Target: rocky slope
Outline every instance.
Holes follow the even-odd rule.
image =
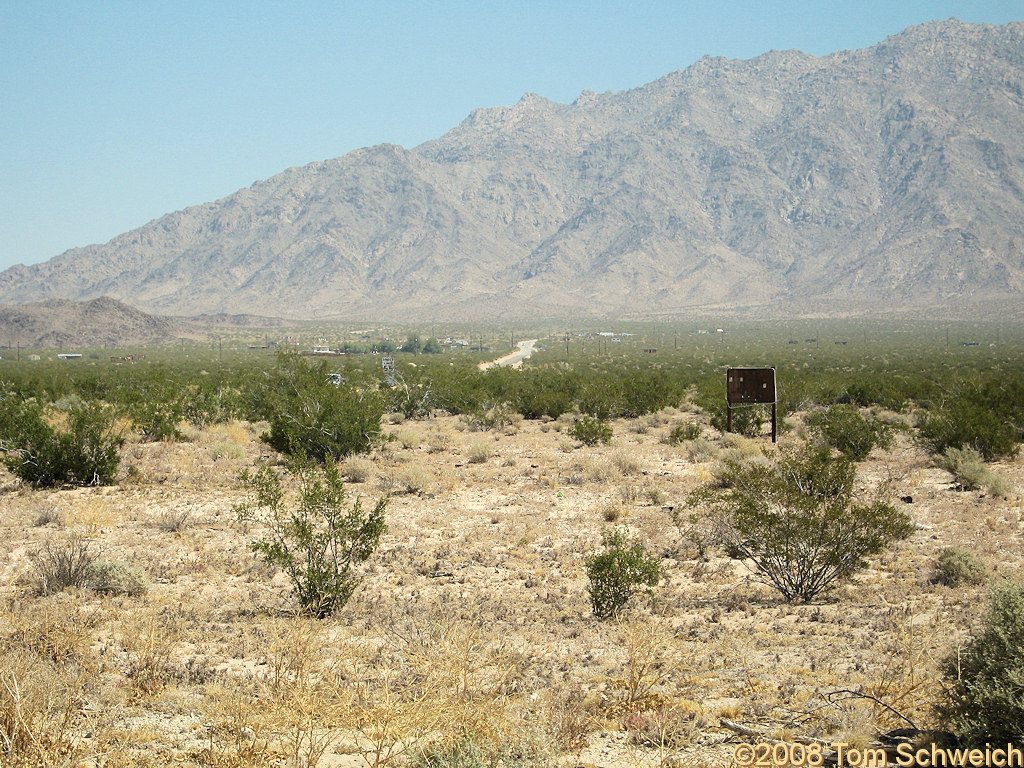
[[[916,26],[867,49],[815,57],[795,51],[771,52],[746,62],[710,57],[632,91],[583,95],[566,106],[529,93],[513,106],[476,110],[448,134],[411,150],[384,144],[284,172],[223,199],[172,213],[102,245],[73,249],[45,263],[0,272],[0,303],[112,296],[149,311],[177,314],[246,311],[273,315],[401,319],[618,315],[664,317],[704,309],[772,306],[776,311],[822,311],[963,306],[1014,301],[1024,287],[1024,21],[997,27],[948,21]]]

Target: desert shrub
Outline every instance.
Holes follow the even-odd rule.
[[[225,395],[222,391],[199,388],[192,388],[181,400],[181,414],[185,421],[198,429],[202,429],[208,425],[226,420],[227,416],[226,411],[222,404]]]
[[[770,406],[758,405],[733,408],[732,427],[733,432],[749,437],[755,437],[760,435],[766,422],[770,419]],[[726,432],[728,424],[728,407],[711,408],[710,424],[721,432]],[[781,414],[779,414],[778,422],[781,427]]]
[[[1007,496],[1012,490],[1012,483],[1004,477],[993,471],[985,462],[981,454],[971,447],[957,448],[949,446],[941,456],[936,457],[936,464],[951,473],[955,484],[961,490],[975,490],[983,488],[994,496]]]
[[[619,521],[623,514],[623,508],[621,503],[610,501],[601,508],[601,518],[607,522],[612,523]]]
[[[89,551],[88,541],[75,537],[59,545],[49,540],[30,556],[30,562],[35,572],[37,589],[40,594],[49,595],[74,587],[84,587],[88,585],[96,557]]]
[[[620,414],[623,410],[623,396],[616,381],[611,380],[607,377],[594,377],[582,383],[577,398],[577,407],[580,413],[585,414],[596,419],[605,420]]]
[[[440,453],[449,450],[452,441],[450,432],[439,430],[435,430],[428,433],[427,438],[428,451],[432,453]]]
[[[936,464],[950,473],[953,477],[955,483],[961,490],[972,490],[980,488],[985,482],[989,475],[989,470],[980,454],[974,449],[969,447],[961,448],[949,447],[941,455],[936,458]]]
[[[4,454],[3,463],[18,478],[37,487],[108,485],[114,483],[120,460],[119,450],[124,441],[114,431],[114,409],[96,401],[77,402],[68,410],[66,428],[60,429],[50,425],[44,417],[44,407],[38,403],[5,401],[0,407],[0,449]]]
[[[192,511],[187,508],[184,509],[173,508],[162,511],[157,517],[153,524],[159,529],[168,533],[180,533],[193,524]]]
[[[185,440],[185,436],[177,427],[184,419],[182,404],[174,401],[161,401],[139,400],[130,406],[129,415],[138,432],[141,439],[147,442],[172,442]]]
[[[894,411],[902,411],[906,406],[907,396],[890,376],[882,376],[875,375],[860,378],[845,385],[845,397],[837,398],[837,402],[848,402],[862,406],[878,405]]]
[[[414,756],[410,763],[411,768],[553,768],[558,764],[555,756],[531,741],[508,740],[499,736],[495,739],[483,739],[472,733],[453,743],[432,745],[427,749]]]
[[[847,457],[835,457],[827,446],[806,446],[782,451],[774,463],[727,461],[718,482],[699,489],[689,498],[689,506],[705,512],[715,519],[730,555],[754,562],[756,578],[780,592],[787,600],[810,600],[866,566],[866,557],[876,554],[898,539],[908,537],[914,528],[909,516],[884,502],[856,503],[853,498],[855,466]]]
[[[710,461],[714,455],[714,447],[711,442],[702,438],[697,439],[684,442],[684,447],[688,461],[695,463],[700,463]]]
[[[688,545],[693,547],[699,560],[705,562],[709,561],[712,549],[722,544],[722,534],[721,527],[708,509],[696,509],[691,506],[673,505],[669,510],[669,516],[677,531],[680,541],[680,549],[685,550]]]
[[[361,483],[366,482],[373,473],[374,469],[374,463],[366,458],[355,456],[351,456],[344,461],[342,467],[342,475],[344,480],[351,483]]]
[[[573,405],[571,398],[566,392],[546,390],[537,393],[528,399],[520,409],[523,416],[530,419],[538,419],[546,417],[553,419],[558,418],[561,414],[572,411]]]
[[[330,382],[324,361],[314,366],[298,356],[285,354],[281,356],[279,370],[268,386],[269,393],[261,406],[271,430],[261,437],[281,453],[304,456],[321,462],[329,458],[338,459],[352,454],[367,452],[380,434],[383,405],[380,398],[375,392],[347,383],[337,386]]]
[[[484,404],[474,409],[464,419],[472,431],[501,430],[521,420],[521,415],[514,411],[508,402],[500,402],[492,405]]]
[[[117,561],[96,560],[91,567],[88,580],[88,586],[98,592],[118,595],[137,596],[147,593],[149,586],[148,581],[143,571],[139,568],[128,563]]]
[[[630,425],[630,429],[635,433],[641,435],[646,434],[650,431],[650,424],[648,420],[644,418],[634,420]]]
[[[416,448],[421,444],[422,439],[419,433],[412,430],[405,429],[396,431],[394,436],[397,441],[403,448],[408,449]]]
[[[395,482],[397,487],[407,493],[418,494],[427,493],[433,490],[437,484],[437,479],[429,469],[418,464],[410,464],[400,468],[395,475]]]
[[[991,496],[1005,498],[1009,497],[1013,492],[1014,486],[1011,480],[1004,476],[990,471],[987,481],[985,485],[985,489]]]
[[[624,529],[618,528],[602,533],[604,551],[590,556],[584,561],[590,582],[589,591],[594,614],[600,619],[610,618],[620,611],[634,594],[643,587],[654,588],[662,577],[663,569],[659,559],[646,551],[641,542],[632,540]]]
[[[693,423],[681,423],[674,426],[662,441],[671,445],[679,445],[685,442],[698,439],[701,435],[701,428],[699,424]]]
[[[819,440],[836,449],[854,461],[864,460],[875,447],[890,448],[893,441],[893,432],[891,427],[873,419],[864,417],[857,408],[851,405],[834,405],[816,411],[809,415],[806,422],[811,431]]]
[[[66,525],[66,518],[63,512],[52,506],[46,506],[39,512],[34,521],[34,526],[41,527],[51,525],[57,528],[64,528]]]
[[[1021,743],[1024,739],[1024,584],[1006,583],[996,588],[991,595],[991,605],[979,632],[969,639],[965,646],[954,651],[943,663],[943,674],[948,683],[945,699],[938,709],[961,743],[982,749],[988,743],[994,744]]]
[[[288,474],[296,478],[299,485],[297,505],[288,505],[281,479],[272,467],[262,463],[252,472],[243,472],[242,479],[251,494],[247,502],[234,508],[240,520],[255,520],[266,524],[266,534],[250,546],[270,564],[279,567],[287,574],[304,609],[320,619],[342,609],[360,582],[352,570],[372,555],[386,530],[385,516],[387,497],[382,497],[369,513],[363,511],[360,499],[349,505],[337,465],[327,461],[321,469],[302,459],[293,459],[286,466]]]
[[[956,547],[945,547],[938,555],[933,565],[933,569],[930,582],[952,587],[984,583],[986,577],[986,568],[977,556],[969,551]]]
[[[641,496],[641,488],[634,484],[626,483],[616,487],[616,494],[621,503],[627,506],[637,504]]]
[[[664,504],[667,502],[668,498],[667,494],[661,489],[654,485],[647,485],[644,489],[645,494],[652,505],[659,506]]]
[[[567,435],[588,446],[592,446],[602,443],[610,443],[613,433],[612,427],[599,418],[582,415],[566,430]]]
[[[493,447],[488,443],[482,442],[478,442],[469,446],[466,453],[468,463],[485,463],[493,454]]]
[[[986,461],[1013,456],[1017,453],[1019,436],[1016,426],[994,406],[964,396],[945,404],[943,408],[924,413],[918,424],[918,439],[932,454],[941,455],[951,448],[959,449],[972,448]]]
[[[610,457],[610,462],[622,476],[634,476],[643,473],[643,466],[639,459],[631,452],[622,450],[616,450]]]

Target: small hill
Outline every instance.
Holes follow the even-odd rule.
[[[120,346],[169,342],[182,338],[203,338],[216,328],[265,327],[280,325],[281,320],[250,315],[216,315],[190,318],[149,315],[108,296],[82,302],[60,299],[18,305],[0,306],[0,344],[28,347],[48,347],[65,348],[91,346]]]

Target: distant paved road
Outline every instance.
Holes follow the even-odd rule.
[[[538,339],[531,339],[518,342],[518,351],[511,353],[493,361],[479,363],[479,369],[484,370],[493,366],[519,367],[523,360],[531,356],[535,350],[535,345]]]

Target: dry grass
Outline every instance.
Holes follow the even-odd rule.
[[[674,415],[665,411],[642,424],[616,422],[614,445],[564,450],[558,422],[503,423],[497,412],[487,433],[461,431],[458,418],[401,421],[402,438],[343,465],[354,495],[392,493],[388,534],[345,611],[320,623],[299,615],[286,578],[262,565],[247,547],[255,533],[236,523],[230,507],[242,499],[236,473],[267,453],[254,424],[207,427],[190,443],[131,444],[125,450],[137,476],[115,487],[33,492],[0,474],[0,764],[18,766],[392,766],[420,752],[478,749],[484,754],[520,754],[526,762],[600,765],[726,765],[732,735],[718,725],[722,716],[777,735],[865,741],[876,731],[906,725],[894,711],[925,728],[931,724],[938,661],[972,627],[984,605],[982,584],[954,588],[931,584],[926,576],[943,547],[968,548],[999,574],[1020,575],[1024,459],[998,466],[1013,488],[1008,498],[956,491],[945,473],[905,440],[862,465],[861,483],[889,485],[923,529],[819,605],[789,605],[749,579],[745,568],[712,550],[706,563],[689,551],[665,509],[714,476],[711,457],[757,457],[770,442],[706,433],[697,452],[660,442]],[[651,600],[636,600],[617,624],[597,622],[590,613],[584,562],[610,524],[626,525],[651,551],[664,555],[668,576]],[[44,597],[34,592],[31,555],[50,540],[78,536],[105,560],[143,566],[151,584],[144,596],[106,595],[82,588]],[[486,445],[499,459],[472,460],[477,445]]]

